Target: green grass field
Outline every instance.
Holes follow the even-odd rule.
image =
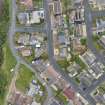
[[[24,65],[20,65],[19,71],[20,69],[16,82],[16,87],[21,91],[25,93],[27,89],[28,86],[29,88],[29,85],[30,81],[34,78],[34,74],[26,67]]]

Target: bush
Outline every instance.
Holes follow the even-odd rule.
[[[80,41],[82,45],[87,45],[87,39],[86,38],[82,38]]]

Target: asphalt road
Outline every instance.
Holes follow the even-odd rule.
[[[36,32],[44,32],[44,34],[46,30],[45,30],[44,26],[36,27],[38,26],[32,26],[34,27],[30,26],[19,26],[17,27],[16,27],[15,31],[18,32],[25,32],[29,33]]]

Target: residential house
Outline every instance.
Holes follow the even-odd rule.
[[[62,12],[61,7],[62,9],[61,5],[61,1],[59,0],[55,0],[53,1],[54,3],[54,8],[53,6],[54,10],[54,15],[61,15]]]
[[[30,25],[33,24],[37,24],[41,23],[41,20],[44,20],[44,11],[45,10],[41,9],[37,11],[25,12],[23,12],[19,13],[17,17],[20,24]]]
[[[90,51],[85,52],[81,57],[80,55],[81,58],[88,67],[90,65],[93,64],[96,59],[95,55]]]
[[[67,87],[69,88],[66,88],[63,92],[66,97],[70,100],[74,100],[75,98],[75,92],[73,88],[71,87]]]
[[[100,10],[104,9],[105,7],[105,0],[94,0],[95,3]]]
[[[72,43],[73,49],[75,54],[83,54],[86,50],[86,49],[85,45],[82,45],[79,38],[73,38]]]
[[[69,86],[69,83],[61,77],[59,78],[58,78],[56,82],[54,84],[56,87],[63,90]]]
[[[99,43],[104,49],[105,47],[105,36],[102,36],[100,39]]]
[[[27,48],[29,47],[25,48],[22,48],[20,52],[21,52],[22,56],[25,57],[31,56],[32,53],[31,48]]]
[[[31,24],[40,23],[42,18],[43,20],[44,18],[44,10],[40,10],[38,11],[32,11],[32,13],[30,13],[30,18],[31,16],[30,23]]]
[[[67,69],[69,73],[69,76],[72,77],[76,76],[80,70],[80,68],[81,68],[78,64],[74,63],[67,68]]]
[[[17,42],[18,44],[23,45],[29,45],[30,43],[29,39],[30,41],[30,35],[28,34],[21,34],[18,39]]]
[[[33,98],[29,96],[24,95],[18,91],[13,91],[9,97],[8,102],[9,103],[13,105],[31,105],[32,101],[33,103]]]
[[[22,4],[26,6],[27,8],[31,9],[33,6],[33,0],[20,0],[20,4]]]
[[[48,65],[47,70],[45,70],[45,71],[41,73],[41,77],[45,79],[48,83],[52,84],[55,83],[60,75],[57,73],[51,65]]]
[[[97,62],[96,62],[92,64],[91,67],[91,68],[93,72],[93,76],[97,79],[102,75],[104,71],[103,72],[103,67],[100,66],[102,65]]]
[[[67,48],[66,47],[60,48],[59,52],[61,53],[59,53],[60,57],[65,57],[63,58],[67,57]]]

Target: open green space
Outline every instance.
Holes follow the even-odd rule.
[[[20,65],[19,69],[19,73],[16,81],[16,86],[20,91],[25,92],[26,92],[26,91],[29,86],[29,84],[34,77],[34,73],[30,71],[30,69],[23,65]]]
[[[3,46],[3,56],[4,54],[3,59],[3,63],[0,69],[0,105],[3,105],[6,94],[8,90],[9,85],[11,81],[13,75],[10,70],[15,67],[16,63],[16,61],[12,54],[10,49],[7,43],[6,42]]]
[[[3,6],[2,14],[0,14],[0,67],[2,65],[3,61],[3,52],[2,47],[6,40],[6,37],[8,29],[9,15],[9,9],[8,11],[9,7],[9,3],[8,0],[4,0],[2,7]]]

